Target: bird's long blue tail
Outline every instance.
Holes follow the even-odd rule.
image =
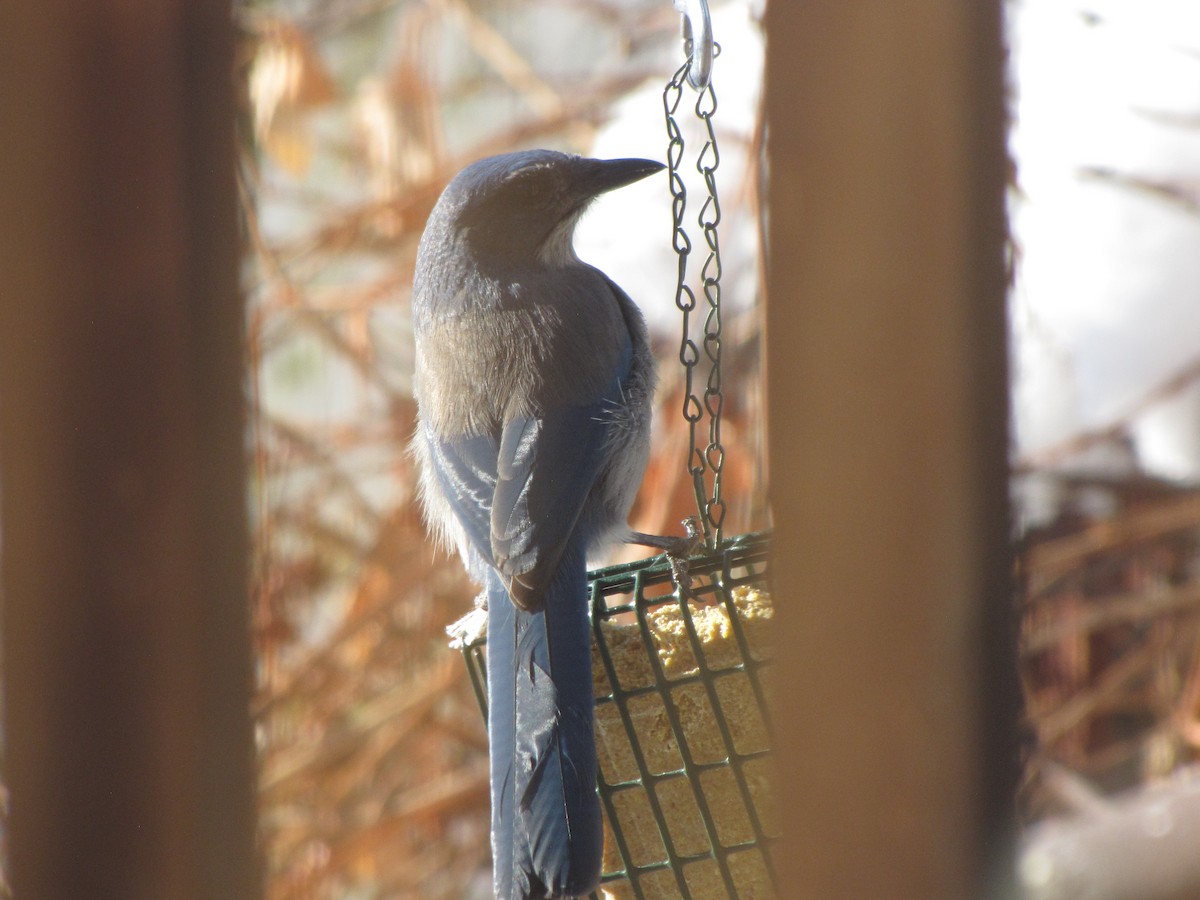
[[[593,727],[593,692],[585,560],[581,548],[574,542],[563,555],[540,612],[530,613],[515,607],[495,572],[488,577],[488,652],[487,656],[492,809],[492,841],[495,895],[501,900],[581,896],[595,889],[599,881],[602,851],[601,812],[595,787],[597,764]]]

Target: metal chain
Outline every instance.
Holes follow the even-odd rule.
[[[712,119],[718,106],[711,80],[700,90],[694,113],[706,126],[706,140],[696,160],[696,169],[703,177],[707,195],[697,218],[709,252],[701,268],[702,291],[709,308],[704,322],[703,347],[710,367],[702,401],[696,390],[695,371],[700,362],[700,349],[690,332],[691,315],[697,308],[697,296],[686,283],[687,262],[693,246],[684,224],[688,192],[680,173],[685,144],[676,118],[691,63],[690,59],[673,74],[664,91],[663,100],[668,140],[667,156],[673,220],[673,247],[678,259],[676,302],[682,317],[682,334],[679,357],[685,373],[683,415],[689,426],[689,447],[687,461],[706,542],[713,548],[720,541],[726,508],[721,485],[725,454],[721,439],[723,399],[721,372],[721,324],[720,309],[722,268],[718,236],[721,211],[715,179],[720,160]],[[701,450],[698,441],[698,425],[707,413],[709,422],[707,445]]]
[[[712,473],[712,491],[704,510],[706,519],[711,523],[716,541],[720,540],[726,509],[722,493],[722,477],[725,453],[721,438],[721,421],[723,412],[721,318],[720,313],[722,264],[718,236],[721,211],[716,182],[716,173],[720,159],[712,118],[718,106],[711,80],[696,100],[695,113],[706,125],[706,139],[697,159],[696,167],[704,179],[707,196],[697,217],[709,251],[701,270],[702,287],[709,309],[705,321],[704,348],[710,362],[709,377],[705,392],[705,407],[709,416],[709,442],[704,455],[709,469]]]

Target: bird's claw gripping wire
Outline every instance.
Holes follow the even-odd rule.
[[[446,627],[446,633],[451,638],[449,646],[453,649],[462,649],[475,646],[481,643],[486,635],[487,625],[487,594],[486,589],[476,597],[474,607],[471,611]]]
[[[635,531],[628,536],[628,542],[661,550],[666,556],[672,572],[672,578],[676,588],[686,595],[691,593],[691,579],[689,571],[689,558],[705,543],[698,516],[690,516],[681,521],[686,533],[684,536],[653,535]]]

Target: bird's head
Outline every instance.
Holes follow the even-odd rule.
[[[548,150],[529,150],[482,159],[467,166],[449,183],[430,219],[442,218],[443,235],[465,243],[471,252],[482,258],[517,262],[535,259],[543,264],[560,265],[575,261],[572,240],[575,224],[589,202],[602,193],[633,183],[664,168],[660,162],[642,159],[597,160]]]

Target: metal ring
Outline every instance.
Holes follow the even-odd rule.
[[[714,45],[711,21],[707,0],[675,0],[675,5],[682,15],[682,31],[685,51],[690,61],[687,77],[689,84],[698,91],[706,89],[709,83],[714,55]]]

